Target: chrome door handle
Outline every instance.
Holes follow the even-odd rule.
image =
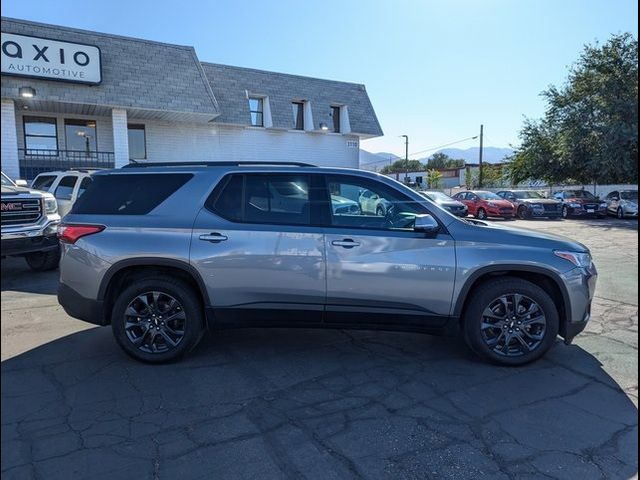
[[[330,243],[335,246],[339,246],[345,248],[351,248],[355,247],[360,246],[360,243],[353,241],[355,240],[349,239],[346,239],[342,240],[335,240]]]
[[[227,236],[217,233],[212,233],[210,234],[203,234],[199,236],[199,239],[203,241],[207,241],[215,243],[219,243],[220,242],[225,241],[229,238]]]

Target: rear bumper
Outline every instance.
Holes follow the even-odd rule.
[[[92,299],[88,299],[82,296],[72,288],[65,284],[59,282],[58,289],[58,301],[68,315],[74,318],[90,323],[98,325],[105,325],[109,322],[105,318],[103,305],[102,301]]]
[[[21,256],[31,253],[53,251],[59,248],[58,240],[56,235],[50,235],[46,236],[29,237],[17,238],[6,238],[3,236],[1,243],[1,251],[3,256]]]

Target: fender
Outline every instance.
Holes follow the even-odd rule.
[[[211,305],[210,299],[204,282],[200,274],[193,266],[186,262],[181,260],[153,257],[140,257],[136,258],[121,260],[112,265],[107,271],[103,277],[98,292],[98,300],[103,301],[105,297],[109,283],[115,274],[125,268],[135,266],[148,266],[171,267],[178,268],[191,276],[195,281],[198,286],[206,307]]]
[[[563,304],[565,311],[565,319],[561,319],[561,326],[565,321],[569,322],[571,318],[571,305],[569,295],[563,281],[557,273],[547,268],[516,264],[501,264],[499,265],[493,265],[482,267],[472,273],[462,287],[455,303],[453,314],[455,316],[461,316],[463,307],[472,286],[480,277],[487,274],[508,271],[514,271],[539,274],[543,275],[551,279],[561,292]]]

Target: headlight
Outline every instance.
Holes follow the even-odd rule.
[[[569,206],[573,208],[580,208],[581,206],[581,204],[577,203],[570,203]]]
[[[543,209],[543,206],[540,204],[532,204],[531,207],[535,209]]]
[[[589,253],[576,252],[566,251],[557,251],[557,250],[553,252],[557,256],[571,262],[575,265],[579,267],[586,268],[590,267],[592,263],[592,259]]]
[[[497,207],[497,204],[493,203],[494,202],[489,202],[488,205],[490,207]]]
[[[55,198],[47,198],[45,197],[44,201],[44,205],[45,213],[48,214],[53,214],[57,213],[58,210],[57,205]]]
[[[607,206],[607,203],[601,203],[600,206],[600,208],[607,208],[608,204]]]

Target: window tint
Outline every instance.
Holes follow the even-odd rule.
[[[421,203],[413,201],[394,189],[384,184],[347,176],[327,176],[327,183],[328,189],[331,196],[331,225],[339,227],[375,229],[380,230],[412,230],[416,215],[429,213]]]
[[[294,123],[294,129],[299,130],[304,130],[304,102],[292,102],[293,119]]]
[[[333,122],[333,132],[338,133],[340,133],[341,129],[340,122],[341,107],[337,106],[332,106],[331,109],[331,114]]]
[[[311,219],[309,175],[287,174],[238,174],[232,176],[227,182],[220,193],[216,197],[214,192],[213,210],[222,217],[232,221],[251,223],[291,225],[310,225]]]
[[[92,182],[92,181],[91,177],[86,177],[82,179],[82,180],[79,187],[77,197],[78,198],[83,195],[86,190]]]
[[[77,176],[64,176],[60,181],[58,185],[55,190],[54,195],[56,199],[63,200],[71,200],[74,188],[77,180]]]
[[[135,159],[146,159],[146,144],[145,125],[138,125],[128,124],[128,135],[129,157]]]
[[[183,174],[172,173],[168,174],[144,174],[98,175],[93,178],[92,186],[86,192],[74,205],[71,213],[82,214],[113,215],[143,215],[148,213],[159,205],[194,176],[190,174]]]
[[[56,179],[56,175],[40,175],[32,182],[32,188],[34,189],[48,191],[48,190]]]

